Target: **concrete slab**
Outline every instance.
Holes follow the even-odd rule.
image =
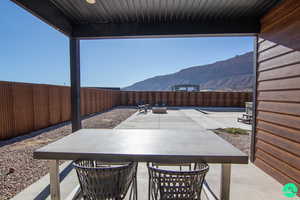
[[[150,112],[149,112],[145,114],[136,113],[116,127],[116,129],[130,129],[134,128],[159,129],[169,129],[171,128],[176,129],[181,128],[179,129],[189,128],[196,129],[196,128],[203,129],[203,128],[200,124],[195,122],[192,118],[188,116],[183,112],[179,110],[168,110],[168,114],[157,114]]]
[[[237,108],[230,108],[225,113],[225,108],[211,108],[204,113],[197,110],[195,110],[199,108],[188,107],[186,108],[168,110],[168,114],[154,114],[151,112],[145,113],[136,113],[129,118],[118,126],[115,128],[123,128],[127,129],[132,128],[164,128],[192,128],[211,129],[224,128],[235,127],[242,128],[247,130],[251,130],[251,125],[244,124],[239,122],[237,122],[237,118],[242,115],[243,109]]]
[[[251,125],[246,124],[239,122],[237,122],[237,118],[241,116],[243,112],[222,112],[218,111],[218,112],[207,111],[203,113],[195,109],[185,109],[180,111],[183,112],[192,119],[207,129],[226,128],[235,127],[244,129],[249,130],[251,130]]]
[[[282,193],[282,185],[275,181],[274,179],[252,164],[247,165],[232,165],[231,174],[232,172],[231,179],[231,190],[230,195],[231,193],[230,199],[235,200],[276,200],[274,199],[287,200],[291,198],[284,197]],[[206,179],[211,188],[215,192],[213,193],[219,194],[220,184],[221,168],[221,164],[210,164],[210,169],[207,175]]]
[[[128,122],[128,123],[121,125],[120,125],[116,128],[121,129],[144,129],[142,128],[147,129],[157,129],[159,128],[159,124],[158,122],[154,122],[150,123],[152,122],[142,123],[132,122]]]
[[[199,129],[204,130],[204,129],[197,125],[198,124],[192,123],[161,123],[159,127],[161,129]]]

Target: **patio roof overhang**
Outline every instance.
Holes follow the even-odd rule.
[[[11,0],[27,10],[45,22],[69,37],[83,39],[109,38],[164,37],[202,36],[225,35],[253,35],[260,32],[260,18],[269,10],[282,0],[252,0],[248,1],[240,0],[144,0],[96,0],[96,4],[90,4],[83,0]]]

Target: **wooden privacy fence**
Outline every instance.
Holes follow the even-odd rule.
[[[36,130],[60,123],[65,121],[69,121],[71,116],[70,95],[70,87],[40,84],[35,84],[8,82],[0,82],[0,139],[5,139],[17,136]],[[141,102],[147,103],[152,105],[164,103],[170,106],[218,106],[245,107],[245,102],[253,100],[250,92],[183,92],[147,91],[143,92],[131,91],[121,91],[86,88],[81,88],[81,110],[82,116],[111,109],[112,107],[121,105],[126,106],[134,106]]]
[[[66,121],[70,120],[71,115],[70,96],[70,87],[39,84],[16,83],[12,82],[0,82],[0,139],[5,139],[21,135],[33,131]],[[120,91],[94,89],[88,88],[81,88],[81,110],[82,116],[98,112],[105,111],[120,104],[119,99]]]
[[[169,106],[217,106],[238,107],[245,107],[245,102],[252,101],[252,93],[248,92],[184,92],[180,91],[176,92],[162,91],[121,91],[121,105],[128,106],[136,105],[141,102],[153,105],[163,103]]]

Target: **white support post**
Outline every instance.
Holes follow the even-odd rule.
[[[230,198],[230,187],[231,169],[231,164],[222,164],[221,169],[221,177],[220,194],[220,200],[229,200]]]
[[[59,160],[51,160],[49,161],[50,177],[50,190],[51,200],[60,200],[60,188],[59,171]]]

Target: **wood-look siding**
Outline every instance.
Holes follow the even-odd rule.
[[[258,40],[257,61],[257,82],[256,121],[254,163],[263,170],[283,184],[290,182],[300,184],[300,50],[300,0],[285,0],[261,19],[262,30]]]

